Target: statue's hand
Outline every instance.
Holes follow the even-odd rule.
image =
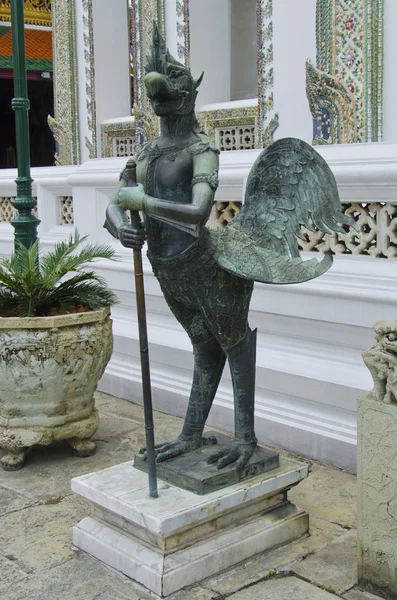
[[[213,464],[217,462],[217,468],[221,469],[232,463],[236,462],[236,468],[241,469],[245,466],[253,454],[257,444],[255,442],[251,444],[241,444],[235,443],[231,449],[225,449],[211,455],[208,459],[208,464]]]
[[[118,229],[118,236],[120,241],[124,247],[130,248],[136,250],[140,250],[144,244],[146,239],[146,233],[145,228],[141,225],[139,229],[130,225],[124,225]]]
[[[187,440],[181,439],[179,438],[173,441],[159,444],[155,446],[156,462],[161,462],[181,455],[196,449],[217,444],[217,440],[214,436],[204,437],[200,436],[195,438]],[[147,453],[146,448],[142,448],[140,451],[145,461],[147,458]]]
[[[145,195],[144,188],[142,184],[138,184],[134,187],[125,187],[120,189],[118,193],[119,204],[121,208],[127,210],[138,211],[143,210],[143,200]]]

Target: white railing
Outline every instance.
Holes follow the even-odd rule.
[[[386,249],[387,260],[376,258],[377,251],[337,255],[332,269],[319,279],[295,286],[278,286],[256,285],[251,305],[250,326],[258,329],[256,427],[259,439],[263,442],[282,446],[303,454],[350,469],[355,469],[356,419],[356,398],[373,386],[360,354],[373,343],[373,322],[382,319],[395,319],[397,308],[397,263],[393,256],[393,223]],[[100,385],[102,390],[141,402],[141,385],[131,252],[124,249],[102,228],[106,207],[115,190],[125,159],[110,158],[90,161],[81,166],[33,169],[33,193],[37,197],[41,242],[45,249],[77,228],[81,234],[90,234],[90,241],[114,243],[120,256],[120,262],[98,262],[97,269],[119,296],[120,303],[112,311],[114,326],[114,354]],[[147,303],[154,403],[157,408],[180,415],[184,413],[189,394],[192,363],[191,348],[188,338],[168,309],[146,258],[144,266]],[[343,203],[380,214],[393,212],[397,201],[397,144],[384,143],[319,148],[335,173]],[[216,199],[220,219],[231,206],[238,207],[242,200],[245,180],[259,150],[223,152],[220,158],[220,184]],[[210,424],[226,429],[233,429],[233,402],[230,377],[226,371],[210,416]],[[15,197],[15,170],[0,171],[0,198]],[[13,227],[7,222],[0,222],[0,254],[9,254],[13,246]],[[62,224],[62,203],[73,198],[73,223]],[[384,233],[391,224],[387,221],[386,228],[377,233],[377,239],[384,240]],[[383,247],[379,246],[369,243],[369,249]]]

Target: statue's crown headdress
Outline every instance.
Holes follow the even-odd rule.
[[[170,69],[177,69],[180,75],[186,75],[192,79],[194,87],[197,90],[203,79],[204,73],[197,79],[193,79],[190,69],[186,66],[176,60],[171,54],[167,48],[166,43],[159,30],[156,22],[154,20],[153,25],[153,33],[151,54],[147,56],[147,61],[145,67],[145,73],[156,72],[168,75]]]
[[[156,22],[154,20],[153,25],[153,33],[151,54],[147,56],[147,61],[145,67],[146,73],[153,72],[157,72],[166,75],[168,74],[168,69],[173,66],[190,75],[190,71],[188,67],[177,61],[170,53],[166,46],[166,43],[159,30]]]

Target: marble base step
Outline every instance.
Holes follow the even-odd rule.
[[[257,477],[202,496],[159,481],[159,499],[150,499],[148,492],[147,475],[133,467],[132,463],[126,463],[72,480],[72,490],[92,502],[95,514],[82,520],[73,530],[73,542],[77,547],[142,584],[160,596],[164,597],[186,586],[200,581],[257,554],[298,538],[308,531],[308,516],[288,501],[287,492],[294,485],[307,476],[307,466],[280,457],[280,467]]]

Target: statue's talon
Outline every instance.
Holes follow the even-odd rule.
[[[221,469],[235,462],[238,470],[242,469],[247,463],[254,452],[257,443],[251,444],[236,444],[230,449],[225,449],[213,454],[208,458],[207,463],[212,464],[217,463],[217,468]]]
[[[218,451],[217,453],[211,454],[207,460],[208,465],[209,464],[213,464],[217,462],[221,459],[228,454],[229,451],[224,449],[225,450]]]
[[[182,455],[185,451],[182,447],[175,447],[175,448],[158,454],[156,460],[157,463],[163,462],[170,459],[175,458],[178,456]]]
[[[176,442],[161,442],[163,443],[156,444],[155,447],[155,456],[156,456],[162,451],[170,449],[174,446]],[[139,450],[139,454],[142,455],[143,460],[147,460],[147,449],[148,448],[144,447]]]
[[[238,448],[236,447],[235,447],[227,453],[224,457],[219,460],[217,464],[217,468],[218,470],[223,468],[238,460],[239,456]]]

